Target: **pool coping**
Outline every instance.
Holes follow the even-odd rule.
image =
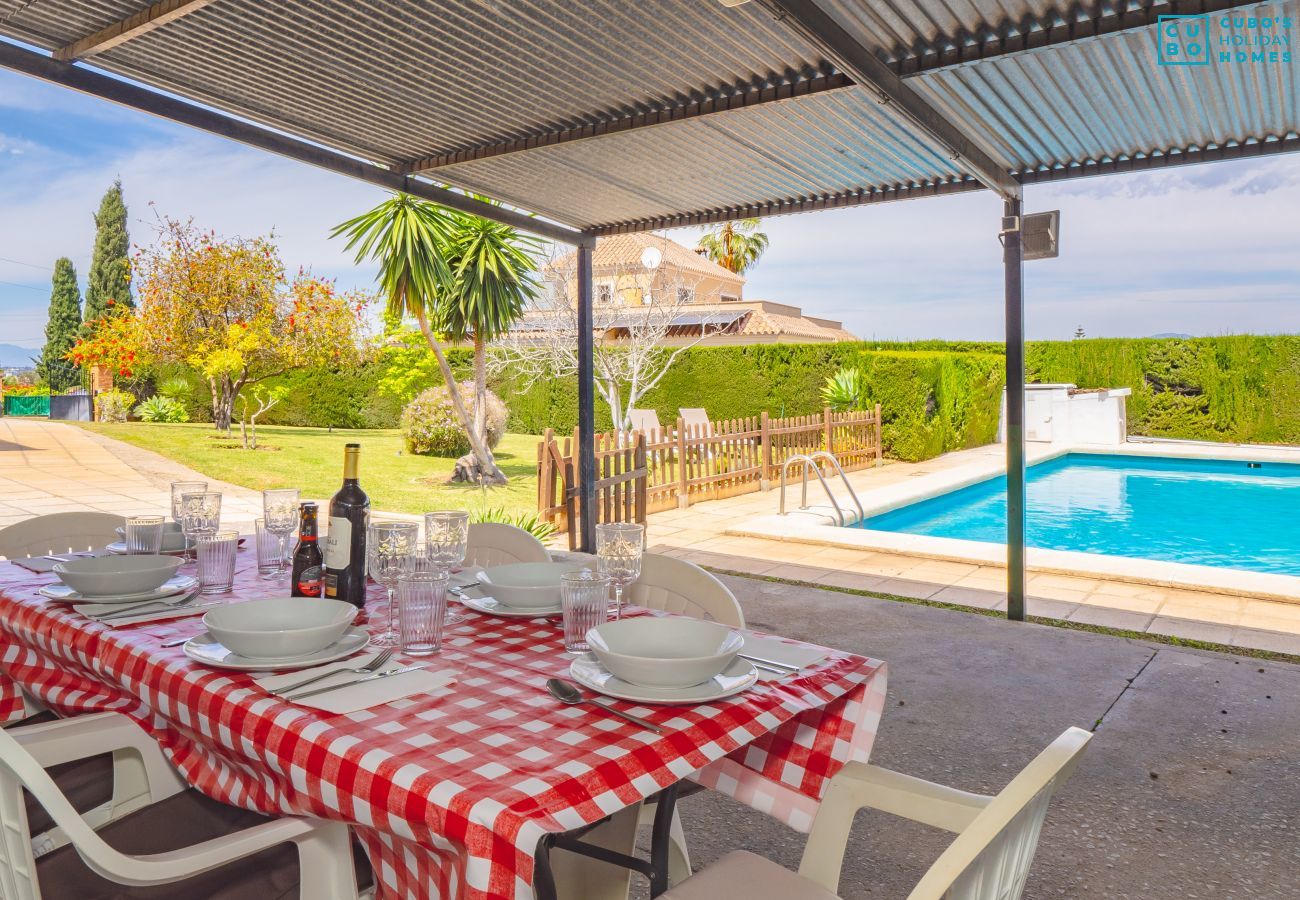
[[[1073,551],[1026,548],[1026,568],[1033,572],[1110,578],[1136,583],[1300,603],[1300,576],[1293,576]],[[940,560],[1000,566],[1006,566],[1005,545],[968,540],[840,527],[829,505],[818,505],[784,515],[762,516],[725,529],[727,535],[759,538],[859,550],[873,550]],[[1071,445],[1029,445],[1028,464],[1039,463],[1071,453],[1300,463],[1300,448],[1143,441],[1111,446]],[[954,491],[1005,474],[1005,463],[1000,460],[985,460],[951,470],[919,476],[915,481],[881,487],[861,495],[866,518]],[[847,497],[836,491],[844,509],[852,508]],[[858,522],[855,509],[848,522]]]

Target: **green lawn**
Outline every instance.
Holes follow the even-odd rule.
[[[525,512],[536,512],[536,435],[507,434],[496,451],[498,462],[511,481],[506,487],[485,488],[445,484],[455,460],[406,454],[398,430],[334,430],[281,426],[259,426],[259,450],[247,452],[240,447],[237,426],[229,439],[218,434],[210,424],[152,424],[131,422],[120,424],[80,423],[83,428],[159,453],[214,478],[254,489],[297,487],[308,497],[328,499],[341,484],[344,443],[359,442],[362,448],[360,479],[375,509],[416,514],[436,509],[457,508],[475,511],[495,506]]]

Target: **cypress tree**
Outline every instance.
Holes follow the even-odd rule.
[[[45,332],[46,342],[37,368],[40,378],[47,380],[71,369],[72,364],[64,359],[64,355],[71,349],[76,340],[81,323],[81,298],[74,266],[67,257],[56,260],[52,282],[52,289]]]
[[[84,319],[88,327],[111,311],[134,306],[130,286],[129,263],[128,259],[129,241],[127,226],[127,211],[123,200],[121,182],[117,179],[104,195],[98,211],[95,215],[96,233],[85,298]]]

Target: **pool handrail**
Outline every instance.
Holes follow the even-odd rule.
[[[857,510],[859,521],[866,516],[860,500],[848,480],[837,458],[830,451],[820,450],[809,454],[797,454],[790,457],[783,463],[781,475],[779,515],[786,515],[785,492],[788,474],[791,466],[797,463],[802,465],[801,502],[800,509],[808,509],[807,494],[808,476],[809,468],[816,476],[833,505],[840,528],[848,524],[844,511],[831,489],[817,464],[818,460],[826,460],[839,476],[847,488]]]

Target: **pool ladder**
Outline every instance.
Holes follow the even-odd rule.
[[[851,497],[858,514],[858,522],[865,517],[864,508],[852,486],[849,482],[837,458],[830,452],[822,450],[807,454],[797,454],[786,460],[782,468],[780,488],[780,515],[786,515],[785,495],[788,473],[793,465],[800,465],[802,469],[801,500],[800,510],[808,509],[807,495],[808,485],[808,474],[811,470],[823,487],[835,510],[840,527],[849,524],[844,511],[839,502],[832,492],[818,464],[818,460],[825,460],[840,478]]]

